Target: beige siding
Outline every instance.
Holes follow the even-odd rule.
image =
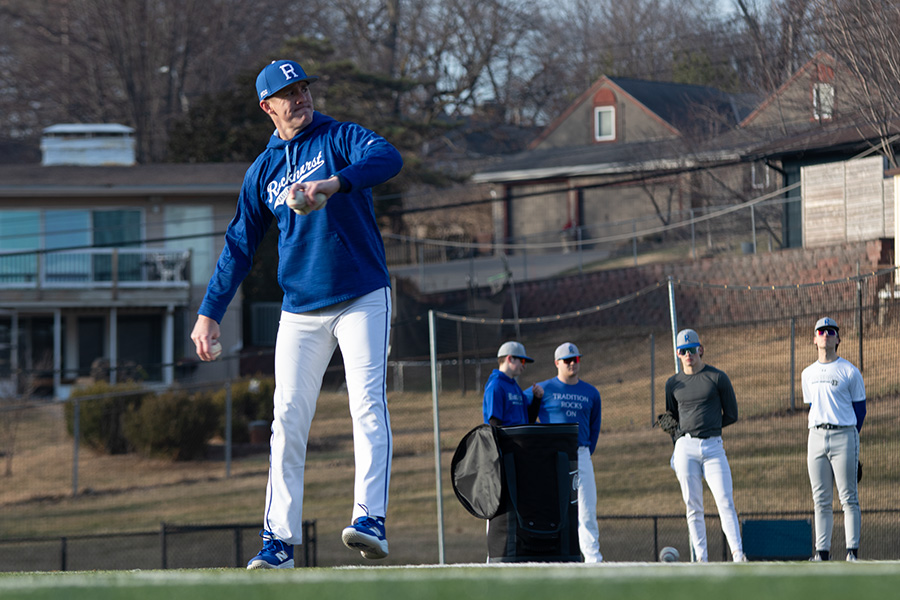
[[[807,128],[816,124],[813,102],[813,86],[819,80],[816,70],[816,63],[831,64],[829,59],[819,61],[815,60],[802,70],[772,97],[768,102],[764,103],[746,126],[748,130],[762,129],[760,130],[780,129],[784,132]],[[833,113],[835,119],[854,114],[865,95],[855,76],[839,65],[834,65],[834,100]]]
[[[844,169],[834,163],[804,167],[801,172],[803,207],[803,238],[805,247],[813,247],[826,246],[841,243],[845,240],[846,221],[844,195]]]
[[[529,197],[515,198],[511,204],[511,233],[517,243],[521,243],[523,238],[536,243],[550,243],[559,241],[555,231],[561,234],[564,226],[568,220],[568,192],[548,193],[565,187],[565,182],[556,182],[549,184],[524,188],[515,190],[513,194],[521,196],[525,195]],[[548,234],[547,239],[539,239],[534,236],[546,232],[555,232]],[[536,196],[530,196],[530,194],[541,194]]]
[[[598,232],[603,230],[602,226],[611,223],[620,223],[636,219],[643,223],[639,229],[660,225],[661,221],[655,220],[656,211],[650,199],[652,195],[664,210],[668,204],[670,193],[673,199],[672,209],[677,211],[683,208],[680,203],[681,197],[676,179],[672,178],[671,182],[659,184],[650,184],[645,187],[635,186],[615,186],[586,190],[584,205],[584,222],[593,226],[599,226]],[[613,235],[619,232],[609,232]]]
[[[846,213],[847,241],[863,241],[880,238],[884,233],[883,160],[879,155],[874,157],[852,161],[845,163],[846,183]]]
[[[589,98],[579,106],[544,139],[535,149],[546,149],[588,145],[593,143],[592,133],[593,106]]]
[[[893,209],[891,202],[893,184],[883,178],[883,157],[875,156],[857,160],[804,167],[802,171],[803,225],[804,247],[816,247],[841,243],[872,240],[892,236],[893,220]]]
[[[619,110],[623,113],[617,117],[621,131],[616,141],[625,143],[674,138],[678,135],[657,117],[640,105],[630,102],[626,104],[619,101]]]
[[[900,244],[900,180],[900,176],[892,177],[894,189],[893,199],[894,219],[894,265],[900,267],[900,248],[898,248],[898,244]]]
[[[895,236],[895,223],[896,207],[894,198],[896,182],[896,178],[892,177],[883,178],[883,192],[882,196],[884,200],[884,226],[883,237],[897,239]]]
[[[762,128],[767,130],[775,127],[793,124],[808,125],[814,121],[813,116],[811,89],[812,84],[809,77],[801,77],[763,108],[748,126],[748,129]]]

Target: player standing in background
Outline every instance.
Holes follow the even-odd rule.
[[[493,370],[485,385],[483,399],[483,411],[484,423],[494,426],[505,426],[526,424],[535,422],[543,393],[542,389],[536,385],[531,389],[532,397],[537,401],[529,403],[516,380],[524,371],[526,363],[535,361],[526,355],[524,346],[520,342],[510,341],[501,345],[498,351],[498,368]]]
[[[816,553],[812,560],[829,560],[833,523],[833,484],[836,484],[843,511],[847,553],[846,560],[857,561],[860,538],[861,520],[857,488],[859,468],[859,434],[866,415],[866,395],[861,373],[853,364],[837,355],[837,349],[840,342],[839,328],[833,319],[824,316],[816,324],[813,342],[818,351],[818,360],[804,370],[801,377],[804,403],[809,404],[808,426],[809,430],[807,463],[815,509]]]
[[[302,543],[302,501],[308,435],[322,381],[336,346],[341,346],[352,419],[356,475],[351,525],[342,532],[343,543],[368,558],[382,558],[389,554],[384,525],[387,507],[392,451],[392,438],[386,396],[386,369],[391,313],[389,279],[382,239],[376,224],[370,188],[394,177],[402,167],[402,158],[394,147],[378,135],[354,123],[339,122],[314,110],[309,84],[319,78],[307,75],[298,63],[284,59],[265,66],[256,79],[259,107],[269,115],[276,128],[266,148],[246,172],[234,217],[227,230],[224,247],[210,281],[191,337],[201,360],[213,360],[210,345],[221,336],[219,325],[239,285],[251,268],[254,253],[274,219],[278,222],[278,282],[285,293],[275,351],[275,389],[269,476],[264,517],[263,547],[247,568],[293,568],[293,546]],[[287,203],[298,203],[307,214],[296,213]],[[324,193],[327,205],[316,198]]]
[[[579,378],[581,354],[575,345],[567,342],[556,348],[553,356],[558,376],[538,384],[544,391],[538,414],[538,421],[542,423],[578,423],[578,524],[579,544],[586,563],[601,563],[603,558],[599,548],[599,532],[596,512],[597,502],[597,492],[591,456],[595,450],[601,426],[601,398],[597,389]],[[530,390],[524,393],[529,397]]]
[[[666,381],[666,410],[678,423],[681,436],[676,439],[671,463],[680,484],[685,505],[694,561],[708,562],[707,540],[704,516],[702,483],[704,478],[716,502],[722,527],[735,562],[747,561],[742,546],[739,522],[733,499],[733,482],[721,435],[723,428],[737,421],[738,409],[735,394],[728,376],[722,371],[704,363],[703,358],[704,350],[697,333],[691,329],[684,329],[676,335],[676,348],[683,370]]]

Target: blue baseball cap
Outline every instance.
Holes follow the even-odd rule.
[[[256,81],[256,86],[260,102],[289,85],[298,82],[305,82],[310,83],[317,80],[319,76],[308,76],[303,69],[297,62],[289,60],[277,60],[264,67],[259,74]]]
[[[817,330],[829,328],[839,330],[837,323],[831,318],[827,317],[823,317],[817,321],[815,328]]]
[[[692,329],[686,329],[679,331],[676,337],[676,349],[678,350],[697,347],[701,345],[697,332]]]

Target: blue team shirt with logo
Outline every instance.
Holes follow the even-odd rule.
[[[501,421],[500,425],[505,426],[529,424],[528,407],[531,399],[527,399],[516,381],[498,369],[494,369],[485,385],[483,403],[483,411],[484,423],[489,423],[490,418],[495,417]]]
[[[252,267],[254,254],[274,219],[278,228],[278,282],[284,292],[282,310],[294,313],[303,313],[358,297],[390,285],[381,233],[374,214],[371,187],[387,181],[400,171],[403,161],[398,151],[382,137],[354,123],[337,121],[316,111],[311,123],[290,140],[283,140],[273,133],[265,150],[252,164],[245,175],[234,218],[226,231],[224,247],[198,312],[220,322],[240,284]],[[292,184],[328,178],[339,174],[345,188],[330,197],[326,206],[305,216],[297,216],[286,203]]]
[[[589,447],[591,454],[595,450],[601,426],[601,398],[598,390],[593,386],[581,380],[572,385],[565,383],[557,377],[537,384],[543,388],[544,393],[538,415],[538,421],[542,423],[578,423],[578,445]],[[530,404],[532,394],[530,389],[524,393]]]

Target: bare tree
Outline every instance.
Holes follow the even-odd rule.
[[[713,85],[727,88],[768,89],[780,82],[807,50],[809,5],[820,0],[751,0],[735,0],[742,20],[722,20],[714,10],[715,0],[565,0],[548,4],[533,0],[327,0],[79,0],[0,0],[0,108],[15,136],[37,138],[40,128],[58,122],[123,122],[137,129],[139,161],[165,160],[167,135],[200,97],[233,88],[237,74],[258,72],[261,61],[272,57],[286,41],[302,36],[339,46],[342,57],[362,70],[407,83],[393,91],[393,114],[423,122],[468,114],[490,104],[494,118],[531,125],[547,123],[602,74]]]
[[[771,93],[787,80],[814,52],[812,33],[812,6],[815,0],[733,0],[744,28],[738,29],[736,41],[739,45],[736,55],[741,62],[741,71],[751,88]]]
[[[829,52],[854,75],[855,85],[850,85],[841,90],[845,97],[843,101],[857,110],[859,115],[858,126],[867,130],[866,137],[877,137],[879,149],[895,168],[898,163],[892,145],[897,132],[900,113],[896,100],[900,93],[900,3],[887,0],[814,0],[819,35],[824,41]]]
[[[6,0],[0,4],[0,21],[4,59],[0,64],[0,87],[4,88],[0,107],[21,136],[37,137],[40,128],[58,122],[122,122],[136,128],[139,161],[156,162],[165,158],[165,143],[170,125],[187,111],[192,101],[199,96],[215,93],[233,85],[236,72],[245,69],[257,70],[262,60],[303,27],[317,27],[317,0],[305,3],[308,14],[287,0],[258,0],[252,3],[239,0],[49,0],[37,3],[26,0]]]
[[[510,90],[516,87],[518,80],[527,80],[532,70],[528,44],[533,43],[538,24],[533,17],[538,12],[535,0],[493,0],[489,2],[474,0],[450,0],[443,2],[433,1],[430,7],[417,13],[418,23],[414,29],[406,31],[404,45],[407,50],[401,75],[422,82],[418,95],[417,107],[433,118],[441,114],[460,115],[487,101],[505,106]]]
[[[736,70],[738,49],[733,44],[733,24],[718,15],[711,0],[570,0],[542,14],[542,42],[533,46],[534,62],[541,67],[524,87],[532,93],[529,101],[541,112],[544,121],[557,115],[602,75],[706,85],[740,92]]]

